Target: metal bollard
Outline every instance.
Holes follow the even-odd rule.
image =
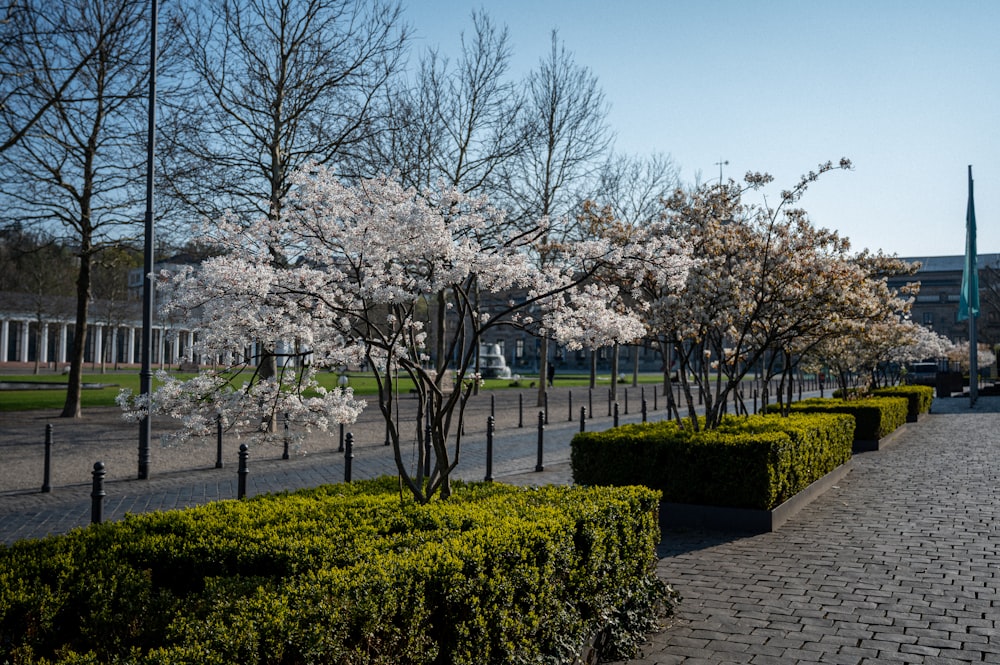
[[[289,453],[290,436],[289,431],[289,417],[287,413],[284,416],[284,431],[283,452],[282,459],[286,460],[290,458]]]
[[[648,419],[647,404],[646,400],[643,398],[641,403],[642,423],[646,423]]]
[[[653,409],[654,411],[658,410],[657,397],[658,392],[656,387],[654,385],[653,390]]]
[[[518,427],[523,429],[523,394],[519,392],[518,397],[518,414],[519,412],[518,421]]]
[[[537,454],[537,461],[535,469],[536,472],[544,471],[543,458],[544,426],[545,428],[545,414],[543,411],[539,411],[538,420]]]
[[[585,430],[586,411],[586,407],[580,406],[580,432],[584,432]]]
[[[617,428],[619,425],[619,405],[616,401],[613,406],[613,427]]]
[[[572,423],[573,417],[573,407],[572,392],[571,389],[568,393],[568,421]]]
[[[628,392],[628,388],[624,388],[624,415],[629,415],[629,405]]]
[[[104,463],[99,461],[94,464],[92,473],[93,477],[91,497],[92,501],[91,512],[91,523],[95,524],[103,522],[103,501],[106,494],[104,487],[104,481],[106,473]]]
[[[46,493],[51,492],[51,457],[52,435],[52,425],[47,423],[45,432],[44,453],[44,466],[43,483],[41,489],[41,493]]]
[[[345,437],[345,426],[342,422],[339,426],[339,441],[338,452],[343,453],[345,449],[344,439]]]
[[[249,474],[248,463],[248,447],[246,443],[240,444],[238,458],[239,458],[238,469],[238,484],[237,499],[244,499],[246,495],[247,475]]]
[[[223,457],[223,428],[221,416],[217,416],[217,455],[215,464],[215,468],[224,468]]]
[[[345,454],[345,474],[344,481],[348,483],[352,482],[352,461],[354,456],[353,453],[353,434],[349,431],[346,435],[346,439],[345,443],[346,447]]]
[[[493,482],[493,477],[492,472],[493,454],[495,419],[494,415],[490,415],[487,420],[486,441],[486,474],[484,480],[487,482]]]

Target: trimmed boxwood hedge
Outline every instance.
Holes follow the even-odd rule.
[[[662,492],[664,500],[673,502],[770,510],[850,459],[855,421],[847,416],[798,415],[785,418],[761,415],[742,418],[728,416],[717,430],[695,432],[688,426],[669,421],[624,426],[603,432],[586,432],[575,435],[571,445],[571,459],[574,481],[586,485],[643,485]]]
[[[380,480],[131,517],[119,522],[96,525],[65,535],[0,547],[0,662],[160,664],[449,663],[570,662],[587,640],[598,634],[608,658],[632,656],[643,635],[654,628],[658,612],[671,608],[676,595],[654,575],[658,494],[644,488],[517,488],[495,484],[458,485],[450,500],[420,506],[401,496],[395,480]]]
[[[933,388],[930,386],[913,384],[915,385],[902,385],[880,388],[873,390],[872,395],[878,397],[905,397],[908,401],[907,422],[916,422],[921,414],[929,413],[933,399]]]
[[[852,415],[856,420],[855,441],[878,441],[906,423],[908,410],[908,400],[904,397],[893,397],[889,396],[847,400],[835,398],[812,398],[792,403],[789,407],[790,413],[842,413]],[[782,407],[776,403],[767,407],[768,412],[776,412]]]

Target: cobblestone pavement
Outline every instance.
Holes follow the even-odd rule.
[[[986,397],[970,410],[968,399],[935,400],[932,415],[912,425],[885,450],[855,455],[853,471],[834,489],[826,493],[774,533],[748,537],[732,534],[689,531],[665,531],[657,573],[683,595],[678,615],[667,629],[653,637],[633,665],[701,664],[898,663],[1000,663],[1000,398]]]
[[[223,469],[216,469],[217,441],[195,441],[166,448],[152,441],[150,479],[136,481],[138,426],[120,422],[120,410],[88,408],[82,421],[59,419],[56,413],[0,413],[0,543],[64,532],[91,522],[92,466],[101,460],[107,468],[103,514],[105,520],[117,520],[126,514],[186,507],[237,496],[237,449],[243,439],[224,437]],[[612,424],[606,387],[594,389],[593,400],[587,388],[556,388],[549,391],[549,421],[543,432],[543,470],[538,472],[538,420],[541,410],[536,407],[536,391],[499,391],[471,397],[460,462],[453,478],[482,481],[486,473],[486,420],[492,412],[496,422],[493,465],[494,479],[524,485],[570,484],[569,441],[579,429],[579,409],[585,405],[593,416],[584,425],[589,429],[606,429]],[[290,490],[344,481],[345,456],[338,452],[339,432],[292,435],[289,459],[283,459],[282,435],[276,442],[251,444],[247,495]],[[372,405],[350,429],[356,443],[352,463],[353,480],[397,474],[391,446],[385,446],[385,427],[377,408]],[[628,389],[629,413],[625,413],[625,386],[619,386],[619,422],[641,421],[641,398],[646,395],[648,420],[663,418],[666,413],[662,395],[653,405],[652,386]],[[52,492],[42,494],[45,424],[53,424]],[[398,405],[403,422],[414,422],[412,413],[416,400],[402,397]],[[415,470],[415,442],[407,440],[401,448],[405,464]],[[169,424],[154,421],[154,433]]]

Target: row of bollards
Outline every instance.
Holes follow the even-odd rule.
[[[103,519],[103,502],[106,495],[104,484],[106,470],[103,462],[95,462],[93,471],[91,518],[92,523],[100,523]],[[491,394],[490,415],[487,421],[486,444],[486,481],[492,481],[495,427],[495,401]],[[353,434],[346,431],[342,423],[339,427],[339,444],[338,451],[345,454],[344,482],[352,482],[353,448]],[[239,451],[237,499],[245,499],[247,491],[249,448],[246,444],[240,444]],[[535,472],[544,471],[544,433],[548,418],[548,408],[538,411],[537,432],[537,456]],[[42,492],[50,492],[52,432],[52,424],[46,425],[45,447],[45,462]],[[579,413],[580,433],[585,431],[587,418],[592,416],[593,389],[588,395],[590,407],[580,406]],[[613,417],[613,427],[619,427],[620,406],[608,390],[609,415]],[[221,419],[217,423],[217,451],[216,468],[223,468],[222,451],[223,429]],[[282,459],[289,459],[289,424],[287,414],[284,421],[284,445]],[[648,406],[643,388],[641,392],[642,422],[647,422]],[[523,397],[519,394],[519,427],[523,427]],[[628,390],[624,389],[624,412],[628,415]],[[572,392],[569,396],[569,421],[573,421],[572,402]],[[757,389],[753,393],[755,413],[757,409]],[[656,409],[656,390],[654,389],[654,409]],[[426,462],[430,462],[428,450]]]

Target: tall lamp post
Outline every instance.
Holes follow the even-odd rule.
[[[715,165],[719,166],[719,173],[720,171],[719,179],[720,187],[723,183],[723,166],[729,164],[729,160],[721,160],[715,163]]]
[[[152,392],[152,379],[151,360],[152,338],[153,287],[152,276],[154,260],[153,185],[155,138],[156,63],[157,57],[157,23],[158,15],[157,0],[151,0],[149,96],[148,106],[146,205],[144,224],[144,268],[141,347],[140,394],[149,396]],[[143,480],[149,478],[151,426],[151,417],[148,411],[140,422],[138,453],[138,479]]]

